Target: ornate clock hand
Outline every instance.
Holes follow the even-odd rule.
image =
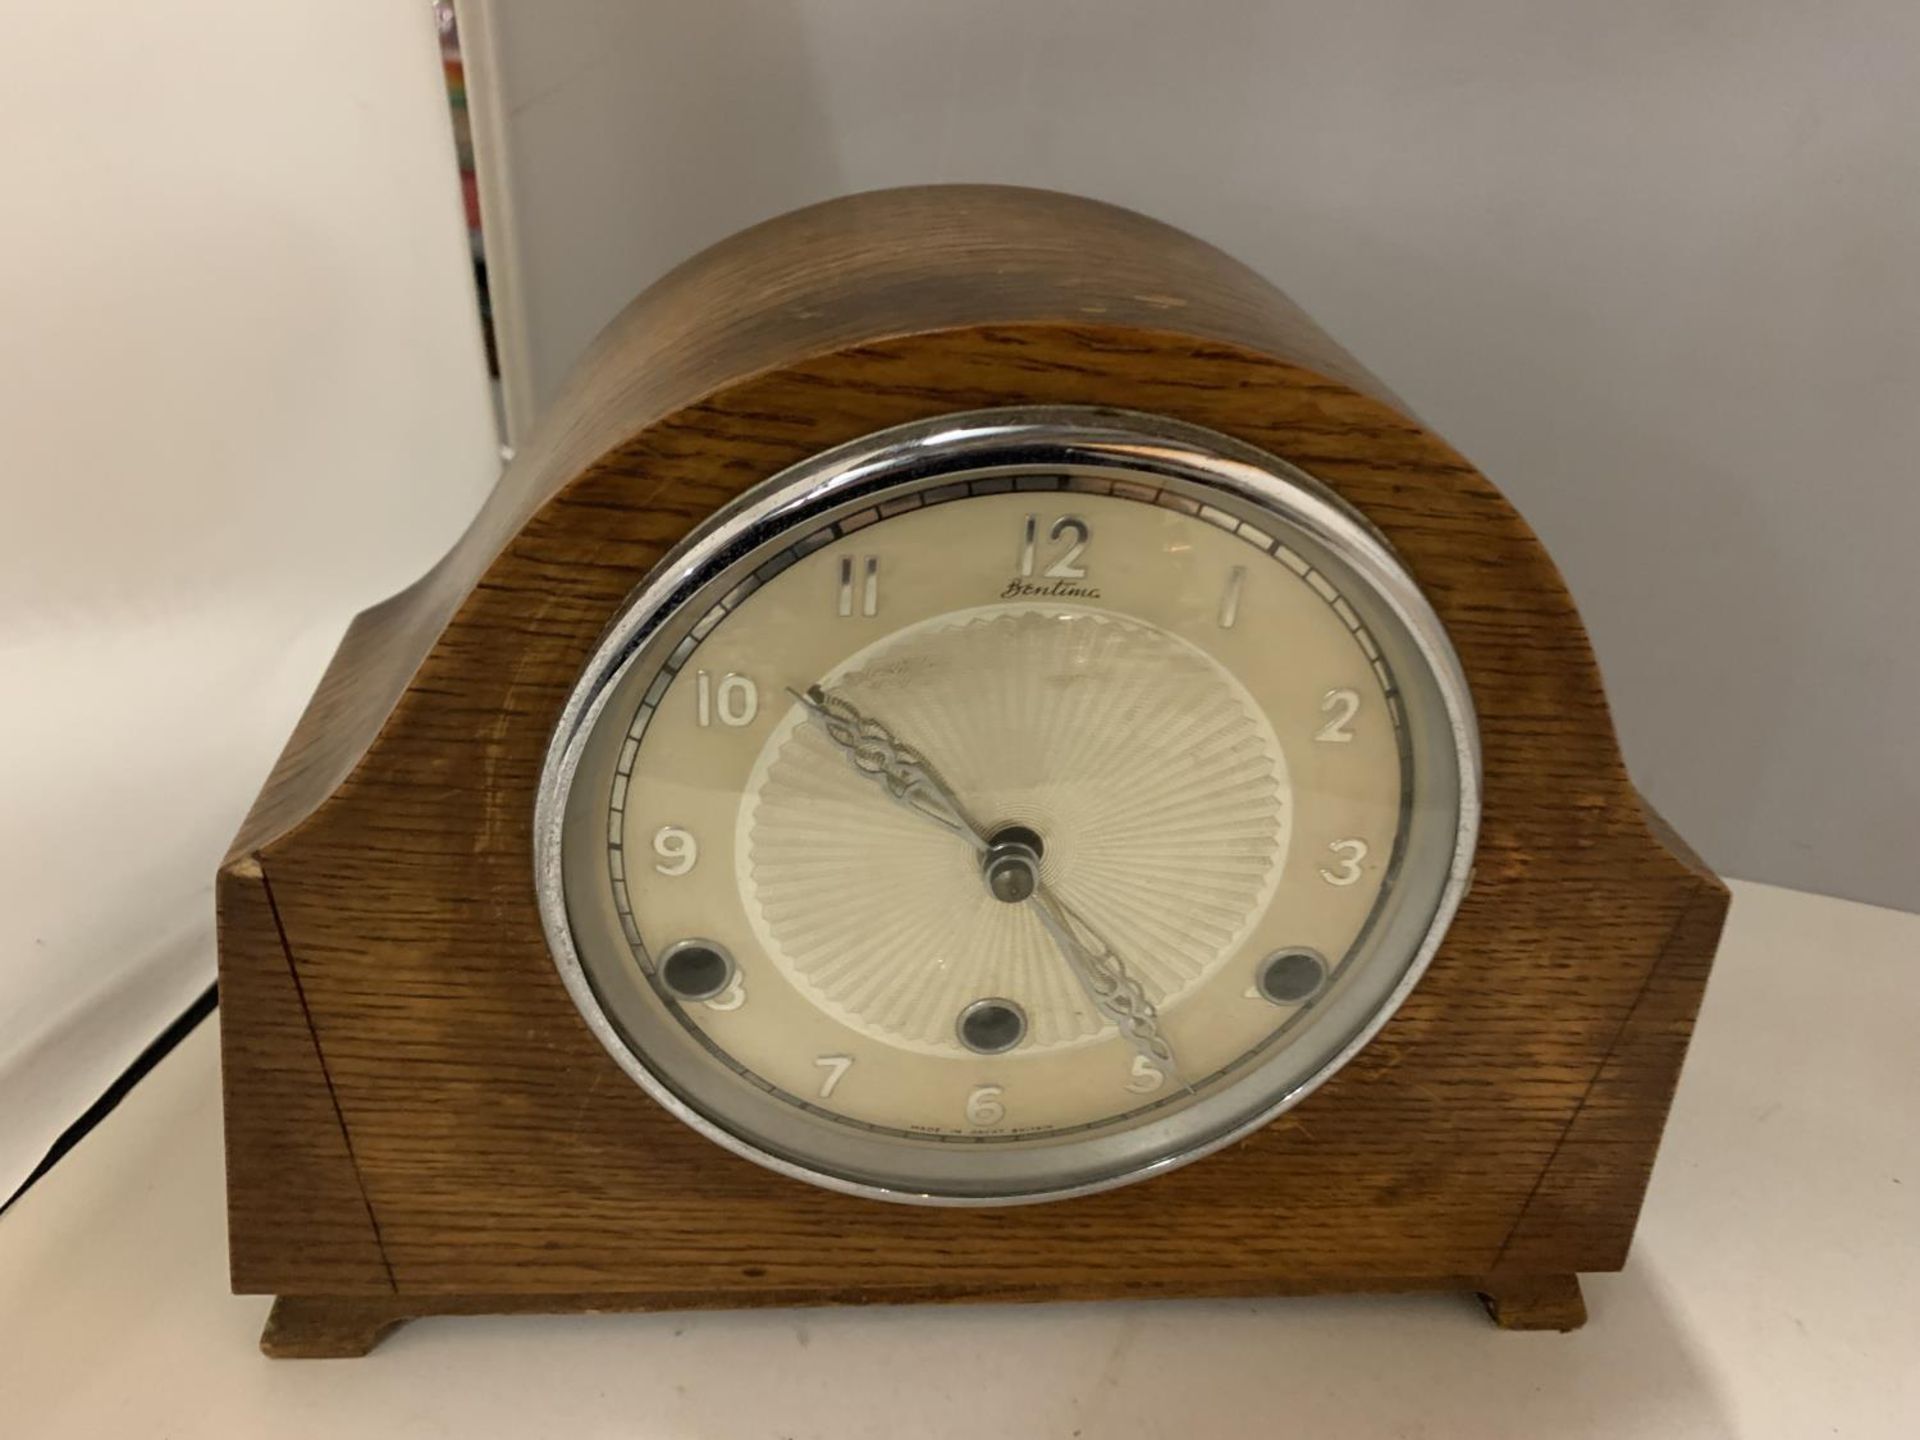
[[[1043,883],[1037,883],[1033,895],[1037,915],[1097,1008],[1107,1015],[1140,1053],[1191,1093],[1192,1087],[1180,1073],[1171,1044],[1160,1031],[1158,1013],[1138,979],[1131,974],[1115,952],[1083,919]]]
[[[851,765],[878,781],[892,799],[953,831],[983,853],[991,845],[920,752],[900,741],[883,723],[865,715],[848,701],[815,684],[804,693],[788,687],[826,734],[846,754]]]
[[[1157,1009],[1111,946],[1041,880],[1030,853],[1025,860],[1026,884],[1004,892],[991,871],[988,883],[1003,900],[1033,900],[1037,916],[1097,1009],[1108,1017],[1141,1054],[1191,1092],[1178,1070],[1172,1048],[1160,1030]],[[983,853],[999,853],[922,755],[845,699],[814,683],[805,693],[787,687],[855,768],[875,779],[893,799],[962,836]]]

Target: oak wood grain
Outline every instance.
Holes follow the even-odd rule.
[[[309,1047],[298,1101],[228,1084],[229,1152],[274,1144],[275,1124],[319,1128],[330,1110],[364,1217],[322,1225],[244,1158],[229,1193],[238,1285],[336,1300],[350,1293],[311,1274],[318,1249],[367,1282],[368,1235],[406,1314],[475,1305],[648,1305],[1229,1293],[1501,1283],[1616,1267],[1623,1261],[1726,903],[1720,883],[1643,808],[1623,768],[1586,634],[1552,560],[1503,497],[1259,278],[1200,242],[1126,212],[1037,192],[958,187],[853,197],[737,235],[664,279],[609,330],[458,547],[423,582],[357,621],[235,844],[225,884],[257,867],[280,933],[236,924],[221,942],[229,1045]],[[926,1210],[849,1198],[770,1174],[709,1144],[663,1112],[600,1050],[566,996],[543,944],[532,886],[532,804],[543,752],[569,688],[622,599],[691,527],[738,493],[817,451],[894,424],[982,406],[1047,403],[1118,405],[1210,427],[1287,459],[1332,485],[1387,534],[1449,628],[1481,714],[1485,811],[1474,885],[1426,978],[1372,1046],[1303,1105],[1225,1152],[1150,1183],[1072,1201],[1008,1210]],[[271,975],[290,974],[311,1032],[295,1034]]]
[[[1588,1315],[1577,1275],[1543,1274],[1482,1279],[1476,1288],[1491,1317],[1502,1329],[1570,1331],[1583,1327]]]
[[[229,867],[219,878],[217,899],[221,953],[247,956],[253,963],[224,967],[220,1010],[223,1098],[226,1122],[231,1280],[236,1291],[298,1287],[341,1296],[390,1295],[394,1288],[281,936],[270,895],[259,867],[243,861]]]
[[[312,1359],[357,1358],[370,1352],[385,1335],[412,1316],[390,1302],[360,1298],[292,1295],[276,1298],[260,1339],[260,1348],[267,1357],[278,1359]]]
[[[791,1292],[772,1288],[749,1295],[710,1291],[665,1292],[489,1293],[376,1297],[285,1295],[274,1300],[260,1345],[271,1358],[352,1358],[367,1354],[401,1323],[417,1319],[479,1315],[678,1312],[749,1306],[804,1308],[845,1305],[948,1303],[967,1304],[1045,1303],[1054,1301],[1164,1298],[1150,1289],[1137,1295],[1101,1283],[1080,1288],[1070,1278],[1048,1293],[1002,1288],[986,1273],[941,1291],[809,1287]],[[1503,1329],[1577,1329],[1585,1314],[1575,1276],[1476,1277],[1443,1275],[1354,1277],[1332,1285],[1229,1275],[1195,1278],[1183,1298],[1237,1299],[1338,1293],[1396,1294],[1447,1291],[1476,1296]]]

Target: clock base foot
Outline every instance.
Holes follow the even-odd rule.
[[[282,1295],[275,1299],[260,1341],[262,1352],[275,1359],[355,1358],[370,1353],[386,1335],[410,1319],[446,1315],[662,1311],[725,1307],[726,1299],[712,1295],[660,1292],[633,1294],[446,1294],[376,1297]],[[1508,1330],[1572,1331],[1585,1324],[1586,1312],[1577,1276],[1570,1274],[1506,1275],[1468,1280],[1431,1277],[1400,1280],[1378,1279],[1287,1285],[1228,1286],[1211,1294],[1309,1294],[1339,1292],[1404,1292],[1472,1287],[1497,1325]],[[1061,1292],[1044,1295],[985,1291],[978,1294],[912,1295],[898,1298],[1000,1301],[1095,1297]],[[847,1296],[807,1291],[739,1300],[739,1305],[847,1303]],[[1181,1293],[1210,1293],[1199,1287]]]
[[[1580,1328],[1586,1323],[1587,1313],[1577,1275],[1571,1274],[1489,1277],[1481,1281],[1477,1291],[1491,1318],[1500,1328],[1510,1330],[1544,1330],[1566,1332]]]
[[[340,1297],[283,1296],[275,1298],[260,1339],[260,1348],[268,1358],[313,1359],[362,1357],[409,1317],[397,1311],[390,1301]]]

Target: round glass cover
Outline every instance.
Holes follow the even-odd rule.
[[[1003,1204],[1082,1194],[1159,1172],[1227,1143],[1297,1102],[1361,1048],[1417,982],[1464,890],[1478,824],[1478,750],[1468,690],[1440,622],[1382,537],[1328,488],[1277,458],[1213,433],[1130,412],[1052,408],[951,415],[864,438],[778,474],[708,520],[646,578],[615,619],[572,694],[550,748],[536,816],[537,881],[550,948],[575,1002],[611,1055],[664,1106],[718,1142],[777,1170],[838,1189],[905,1202]]]

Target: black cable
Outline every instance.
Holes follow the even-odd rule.
[[[144,1077],[216,1009],[218,986],[210,985],[131,1062],[91,1106],[58,1136],[44,1157],[0,1208],[1,1216],[119,1104]]]

